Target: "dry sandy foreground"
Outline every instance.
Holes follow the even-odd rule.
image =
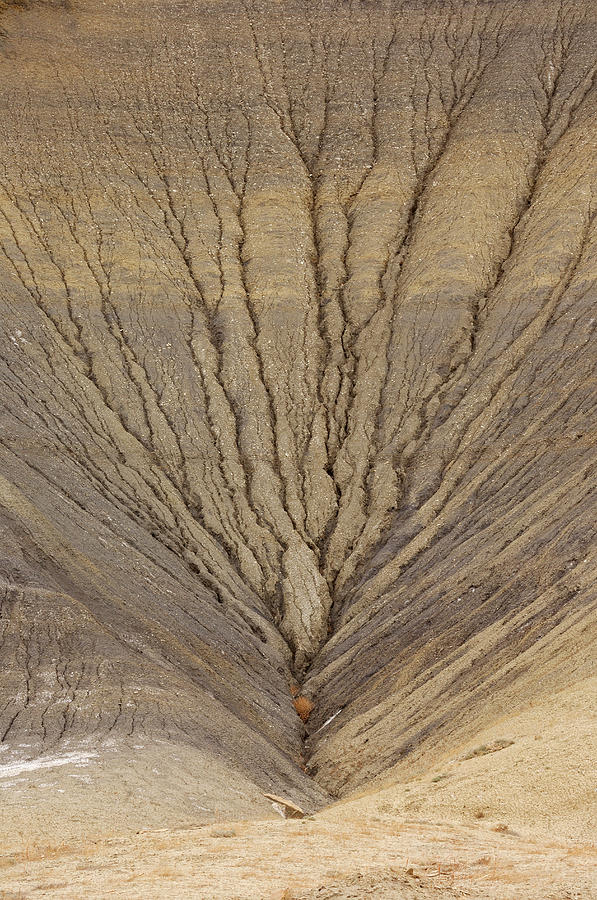
[[[178,830],[165,829],[117,839],[40,847],[2,859],[3,900],[42,897],[78,900],[82,897],[171,898],[322,898],[343,897],[447,898],[458,897],[553,900],[586,900],[595,896],[595,847],[530,842],[511,832],[484,825],[468,827],[387,817],[370,802],[348,806],[341,804],[309,820],[229,823]]]

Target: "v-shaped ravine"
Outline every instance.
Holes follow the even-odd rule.
[[[60,21],[47,52],[34,54],[35,35],[8,28],[2,51],[21,59],[22,73],[6,88],[4,104],[20,113],[4,136],[0,178],[0,258],[3,291],[19,314],[7,325],[4,379],[22,400],[9,402],[16,434],[34,433],[44,446],[29,464],[42,470],[44,453],[61,462],[43,474],[72,505],[88,502],[67,475],[74,468],[120,512],[170,551],[207,587],[214,602],[260,628],[276,626],[292,652],[294,673],[301,680],[335,629],[363,610],[374,612],[408,565],[450,527],[452,505],[471,502],[492,476],[491,464],[476,469],[479,439],[503,419],[526,361],[587,281],[596,239],[597,155],[586,150],[597,104],[593,4],[488,2],[256,2],[208,3],[165,0],[104,6],[100,27],[94,4],[74,1],[71,9],[44,4],[45,35]],[[570,174],[563,192],[556,177],[563,167]],[[41,386],[35,403],[23,385]],[[547,226],[554,210],[559,210],[557,230]],[[33,106],[36,91],[48,100]]]

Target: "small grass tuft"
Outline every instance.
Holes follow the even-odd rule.
[[[496,752],[512,745],[514,741],[506,739],[498,739],[488,744],[482,744],[470,751],[462,758],[467,760],[488,754]]]
[[[302,721],[306,723],[314,707],[313,703],[310,699],[303,695],[299,695],[293,701],[295,709]]]

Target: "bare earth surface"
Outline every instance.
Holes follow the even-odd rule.
[[[479,897],[584,900],[595,896],[597,414],[597,3],[593,0],[0,0],[0,897]],[[267,793],[301,806],[308,818],[283,821]]]

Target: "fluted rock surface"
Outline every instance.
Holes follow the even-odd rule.
[[[159,739],[219,759],[257,785],[314,805],[420,755],[438,740],[456,740],[471,725],[588,673],[595,647],[595,310],[597,263],[597,7],[594,2],[464,2],[200,0],[68,1],[3,5],[0,51],[0,520],[2,531],[0,739],[9,752],[53,752],[67,745]],[[290,700],[293,679],[315,703],[308,741]]]

